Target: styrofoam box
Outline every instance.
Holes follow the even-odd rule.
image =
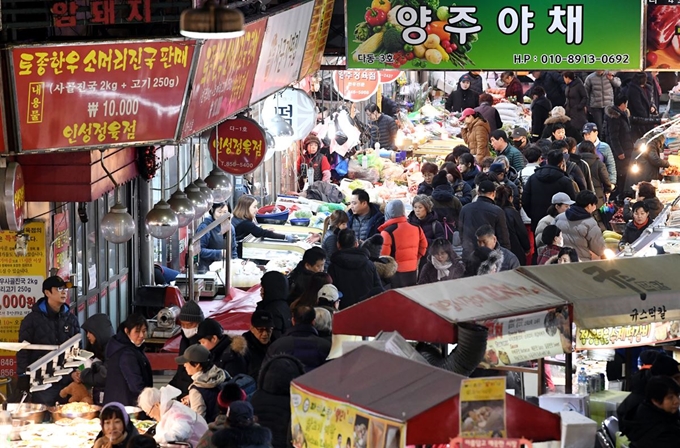
[[[556,413],[563,411],[575,411],[585,416],[589,416],[589,395],[569,394],[545,394],[540,396],[539,397],[539,406],[543,409]]]
[[[594,446],[595,442],[597,427],[597,423],[589,418],[586,417],[577,412],[571,411],[560,411],[561,421],[561,448],[581,448]]]

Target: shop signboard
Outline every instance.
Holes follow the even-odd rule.
[[[469,69],[500,70],[504,69],[527,70],[593,70],[598,69],[621,70],[637,70],[641,69],[643,5],[639,0],[585,0],[573,3],[527,2],[519,0],[488,0],[482,3],[471,0],[443,0],[436,2],[429,0],[417,0],[377,3],[370,0],[345,1],[348,44],[347,68],[370,68],[377,69],[389,67],[416,70],[454,70]],[[605,39],[602,33],[603,21],[612,16],[612,11],[616,11],[616,27],[608,31]]]
[[[252,172],[261,164],[265,156],[266,146],[266,140],[265,131],[252,119],[240,117],[222,122],[211,134],[209,142],[209,148],[212,159],[218,167],[227,173],[238,176]]]
[[[299,77],[301,79],[312,74],[320,69],[321,64],[323,57],[327,40],[334,7],[334,0],[315,0],[310,26],[301,69]]]
[[[658,344],[680,340],[680,321],[669,321],[665,322],[653,322],[633,324],[629,325],[594,329],[587,329],[577,328],[576,337],[576,348],[580,350],[625,348]]]
[[[342,71],[333,71],[333,82],[336,89],[345,100],[354,102],[367,100],[376,93],[381,82],[380,73],[376,70],[346,70]]]
[[[71,274],[70,265],[70,234],[69,213],[65,206],[63,211],[59,213],[55,213],[53,219],[53,231],[54,237],[53,239],[52,262],[51,266],[58,268],[57,275],[62,278],[69,278]]]
[[[565,353],[571,353],[571,323],[568,306],[518,316],[488,320],[479,323],[488,328],[487,350],[482,364],[483,368],[493,368],[497,366],[506,366],[526,361],[533,360]]]
[[[406,423],[392,420],[352,405],[311,393],[295,384],[291,384],[291,422],[293,446],[326,447],[334,447],[339,446],[400,448],[406,446]]]
[[[380,83],[383,84],[389,83],[395,81],[402,73],[402,71],[398,70],[380,70]]]
[[[246,24],[244,36],[234,39],[206,40],[201,47],[191,85],[192,89],[186,110],[186,114],[181,135],[181,140],[198,133],[224,120],[236,112],[248,106],[253,85],[261,46],[265,31],[267,18]],[[238,59],[238,64],[230,63]]]
[[[680,69],[680,26],[680,3],[675,0],[647,0],[647,33],[647,52],[644,65],[648,69],[659,70],[676,71]]]
[[[512,439],[490,438],[462,438],[458,437],[450,440],[450,448],[532,448],[533,446],[532,442],[526,439]]]
[[[298,81],[306,44],[314,3],[310,1],[306,3],[272,16],[268,18],[266,31],[259,59],[250,103],[252,104],[293,83]]]
[[[20,137],[19,150],[26,151],[65,148],[81,148],[175,141],[194,55],[195,41],[165,40],[149,41],[109,42],[44,46],[15,47],[11,49],[11,63],[17,110],[16,121]]]
[[[462,379],[459,401],[460,419],[460,436],[467,438],[502,438],[507,435],[506,424],[506,403],[505,398],[506,377]]]
[[[0,231],[0,342],[18,342],[19,328],[22,320],[30,312],[33,305],[43,296],[42,287],[46,271],[46,226],[44,222],[33,221],[25,225],[23,234],[26,242],[26,252],[17,250],[17,233],[9,231]],[[16,352],[0,351],[0,377],[10,377],[16,375]]]
[[[15,162],[8,162],[5,168],[0,169],[0,183],[2,195],[2,200],[0,203],[0,229],[14,231],[22,230],[24,219],[25,193],[25,182],[21,166]]]
[[[267,123],[271,121],[276,113],[291,125],[294,131],[293,139],[298,140],[305,139],[315,126],[317,115],[315,102],[304,90],[293,88],[287,88],[270,96],[265,100],[261,115],[262,122]]]

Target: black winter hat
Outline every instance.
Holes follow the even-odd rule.
[[[546,245],[553,244],[555,238],[561,234],[561,230],[557,226],[553,225],[548,225],[544,230],[542,234],[542,242]]]
[[[669,356],[663,354],[659,354],[653,363],[651,369],[651,373],[654,377],[658,375],[671,377],[680,373],[679,363]]]
[[[434,176],[434,177],[432,181],[432,187],[434,188],[438,186],[444,185],[448,185],[447,172],[443,170]]]
[[[264,302],[280,299],[285,299],[288,297],[289,291],[288,279],[281,273],[276,271],[271,271],[265,273],[261,278],[261,286],[264,290],[264,295],[263,300]]]
[[[369,258],[376,259],[380,257],[384,241],[383,237],[379,234],[375,234],[368,239],[362,243],[362,248],[366,249],[369,254]]]
[[[185,322],[196,322],[201,323],[204,319],[204,315],[198,303],[192,300],[188,300],[181,309],[178,319]]]
[[[211,338],[212,336],[216,336],[219,338],[223,337],[224,331],[222,325],[218,321],[208,318],[199,324],[197,335],[198,339]]]

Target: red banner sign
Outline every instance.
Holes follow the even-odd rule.
[[[253,120],[246,118],[238,118],[221,123],[216,130],[212,132],[209,143],[210,152],[212,159],[219,168],[232,175],[243,175],[254,171],[263,161],[266,150],[266,142],[265,131]],[[215,138],[219,138],[219,144]]]
[[[334,5],[334,0],[315,0],[313,12],[301,70],[299,77],[301,79],[319,70],[322,60],[328,36]]]
[[[61,148],[94,147],[152,142],[168,142],[175,141],[196,41],[164,41],[160,42],[136,42],[30,47],[18,47],[11,50],[20,135],[20,149],[25,151]]]
[[[183,139],[202,131],[227,118],[231,115],[248,106],[253,85],[262,41],[266,29],[267,19],[246,24],[244,35],[236,39],[207,40],[202,46],[192,84],[192,92],[188,103],[186,116],[181,136]],[[239,63],[231,63],[237,59]]]
[[[344,99],[350,101],[361,101],[366,100],[376,93],[381,79],[378,71],[369,69],[365,70],[358,69],[354,70],[333,71],[333,81],[337,90]]]
[[[8,162],[7,167],[0,170],[0,180],[2,188],[2,202],[0,202],[0,209],[2,213],[0,216],[0,226],[3,230],[18,231],[22,229],[24,218],[25,192],[25,184],[21,166],[15,162]]]

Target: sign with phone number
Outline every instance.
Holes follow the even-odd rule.
[[[434,70],[484,69],[491,70],[514,68],[521,70],[541,69],[546,70],[640,69],[642,64],[641,52],[643,7],[639,0],[585,0],[563,4],[536,2],[530,5],[521,0],[487,0],[480,8],[480,3],[470,0],[395,0],[391,2],[372,2],[368,0],[346,2],[348,50],[347,68],[396,68]],[[603,20],[610,16],[616,10],[616,27],[607,27],[607,39],[602,38]]]
[[[263,161],[266,151],[266,139],[264,130],[253,120],[246,118],[236,118],[222,123],[211,134],[209,145],[210,152],[212,159],[219,168],[232,175],[243,175],[254,171]]]
[[[68,45],[17,47],[11,49],[12,72],[17,104],[17,118],[20,134],[20,149],[24,151],[62,148],[93,147],[151,142],[173,141],[177,138],[178,123],[194,54],[195,41],[163,41],[159,42],[130,42],[118,43],[108,42]]]

